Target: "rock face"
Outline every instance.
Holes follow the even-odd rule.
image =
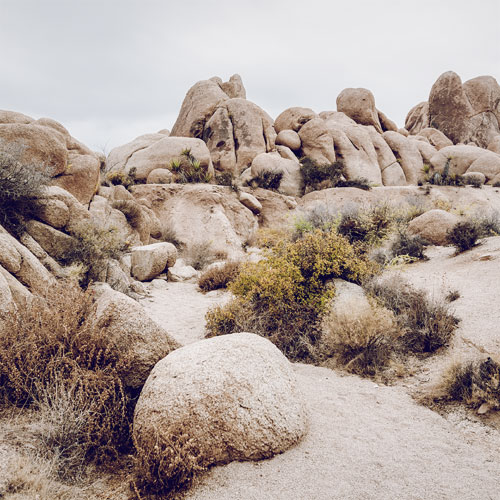
[[[183,454],[182,446],[190,446],[199,450],[196,464],[203,467],[235,461],[264,459],[284,451],[299,441],[307,430],[307,417],[290,363],[272,343],[257,335],[246,333],[237,333],[200,341],[174,351],[156,365],[145,384],[135,409],[133,434],[139,454],[147,455],[155,450],[149,448],[159,441],[167,443],[181,434],[187,438],[187,444],[180,442],[179,455]]]
[[[180,345],[171,338],[167,332],[150,319],[143,307],[137,302],[129,297],[110,288],[106,285],[100,285],[100,289],[96,303],[93,317],[90,319],[115,346],[120,359],[128,360],[127,366],[123,368],[125,371],[122,377],[127,387],[137,388],[143,385],[155,364]]]
[[[72,137],[69,133],[60,123],[45,117],[38,120],[13,112],[0,111],[0,148],[12,147],[19,148],[19,159],[22,163],[39,165],[41,169],[46,167],[53,178],[53,184],[62,187],[76,197],[82,204],[87,204],[98,189],[101,161],[98,155]]]
[[[176,122],[172,130],[171,136],[193,137],[203,139],[206,143],[210,152],[216,170],[229,172],[238,175],[250,166],[253,159],[257,154],[273,150],[275,143],[276,134],[271,117],[256,105],[246,99],[246,93],[239,75],[233,75],[229,82],[223,83],[221,79],[216,77],[196,83],[188,92],[185,98]]]
[[[186,184],[154,185],[135,185],[131,191],[138,202],[149,207],[155,214],[163,227],[167,227],[171,233],[175,233],[175,238],[184,248],[196,243],[209,243],[214,251],[220,250],[231,253],[236,252],[241,252],[242,244],[251,239],[257,229],[258,224],[256,216],[238,200],[236,193],[227,187],[198,184]]]
[[[448,240],[447,233],[461,220],[458,216],[443,210],[435,209],[424,213],[411,221],[408,227],[409,234],[419,235],[430,243],[436,245],[444,245],[448,244]]]
[[[407,116],[405,126],[412,134],[418,134],[425,128],[430,127],[440,130],[455,144],[472,142],[485,149],[491,141],[500,134],[500,87],[495,79],[490,76],[482,76],[466,81],[464,84],[456,73],[450,71],[441,75],[431,88],[428,103],[421,103],[410,110]]]
[[[160,242],[152,244],[133,248],[131,255],[131,272],[133,277],[140,281],[148,281],[156,277],[166,269],[174,265],[177,258],[177,252],[176,248],[172,243],[166,242]]]

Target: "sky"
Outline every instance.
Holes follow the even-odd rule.
[[[251,0],[176,0],[0,0],[0,109],[22,112],[35,118],[50,117],[62,123],[73,136],[95,150],[106,152],[143,134],[171,128],[176,119],[186,92],[197,81],[219,76],[226,82],[233,73],[241,74],[248,97],[275,118],[288,107],[303,106],[318,112],[336,109],[336,97],[346,87],[365,87],[374,93],[377,108],[402,127],[408,111],[417,103],[427,100],[432,84],[444,71],[453,70],[464,80],[483,75],[492,75],[500,82],[500,0]]]

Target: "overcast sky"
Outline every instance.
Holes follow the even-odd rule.
[[[37,118],[44,116],[58,120],[78,139],[96,150],[109,150],[142,134],[173,126],[186,91],[197,81],[217,75],[226,80],[234,73],[241,74],[249,99],[264,108],[273,118],[290,106],[311,106],[316,112],[335,109],[336,96],[346,87],[366,87],[374,93],[377,107],[402,126],[408,110],[420,101],[427,100],[430,88],[439,75],[448,70],[456,71],[464,81],[479,75],[489,74],[500,80],[500,0],[329,0],[189,0],[0,0],[0,109],[15,110]]]

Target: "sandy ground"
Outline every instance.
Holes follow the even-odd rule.
[[[408,277],[417,287],[426,289],[437,298],[451,290],[459,290],[461,297],[452,305],[462,321],[450,349],[430,358],[415,375],[396,386],[379,386],[371,381],[336,373],[328,369],[295,364],[297,379],[310,413],[310,429],[305,439],[292,449],[267,461],[234,463],[212,469],[188,494],[187,498],[193,500],[363,499],[500,499],[500,432],[461,411],[442,416],[415,402],[411,395],[435,383],[445,366],[455,359],[480,355],[482,351],[500,353],[500,309],[497,304],[500,293],[500,237],[483,241],[481,245],[459,256],[453,256],[453,248],[432,247],[428,251],[429,261],[411,265],[397,271]],[[183,344],[203,338],[204,316],[209,307],[229,299],[225,292],[199,293],[194,284],[165,283],[149,285],[150,297],[141,301],[151,315]]]

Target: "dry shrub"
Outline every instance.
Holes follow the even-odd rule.
[[[279,189],[280,184],[283,177],[283,171],[270,171],[266,170],[258,173],[256,177],[251,181],[253,186],[275,191]]]
[[[117,200],[112,202],[112,207],[122,212],[125,216],[128,222],[132,228],[136,229],[140,227],[144,222],[145,217],[142,209],[140,204],[132,200]]]
[[[128,248],[129,244],[122,239],[117,228],[106,224],[102,226],[98,226],[91,222],[86,222],[79,225],[72,233],[75,243],[69,250],[62,254],[61,260],[65,265],[80,264],[83,266],[83,276],[80,283],[84,286],[93,281],[105,281],[109,259],[114,259],[118,260]]]
[[[78,463],[82,453],[86,460],[102,461],[113,458],[130,445],[129,430],[132,414],[132,395],[125,392],[120,374],[126,373],[129,368],[129,361],[121,358],[113,343],[105,337],[100,329],[91,327],[86,320],[93,306],[91,291],[84,292],[77,287],[66,283],[57,285],[43,298],[35,298],[31,304],[6,318],[4,328],[0,336],[0,396],[4,404],[30,405],[39,409],[42,420],[47,424],[47,429],[40,433],[40,441],[48,452],[61,455],[60,475],[72,474],[70,465]]]
[[[447,234],[448,239],[455,247],[458,254],[472,248],[477,245],[477,240],[481,235],[479,227],[477,223],[473,221],[464,221],[456,224]]]
[[[198,285],[201,290],[205,292],[218,289],[225,288],[237,277],[241,264],[240,262],[230,261],[223,264],[222,266],[214,267],[202,273],[198,281]]]
[[[199,241],[191,244],[186,250],[183,255],[187,265],[191,266],[197,270],[202,270],[208,265],[219,259],[228,256],[222,252],[214,250],[211,241]]]
[[[24,231],[24,217],[31,218],[35,207],[36,201],[44,192],[51,181],[52,170],[49,166],[38,163],[25,162],[22,158],[27,146],[17,142],[6,143],[0,139],[0,224],[13,234],[19,237]]]
[[[460,401],[475,408],[479,407],[483,404],[487,404],[491,409],[500,410],[500,363],[490,357],[486,359],[453,364],[444,375],[441,388],[448,399],[456,401]]]
[[[450,313],[449,306],[446,302],[429,298],[425,291],[416,289],[408,282],[398,276],[393,276],[382,280],[378,279],[367,281],[364,286],[367,291],[385,307],[394,313],[400,326],[404,333],[400,340],[401,346],[404,350],[419,353],[431,353],[442,347],[447,346],[458,324],[459,320]]]
[[[389,362],[396,339],[400,337],[401,332],[393,313],[387,309],[374,305],[367,309],[350,315],[344,311],[333,311],[323,320],[323,333],[319,347],[319,355],[324,359],[333,358],[335,364],[344,368],[349,372],[364,376],[374,376]]]
[[[161,436],[157,433],[141,437],[141,439],[134,439],[134,444],[136,451],[133,486],[141,499],[145,495],[161,495],[161,498],[166,500],[178,498],[178,493],[191,485],[195,476],[207,469],[203,465],[203,454],[194,441],[183,429],[179,428],[165,433],[165,436]]]

